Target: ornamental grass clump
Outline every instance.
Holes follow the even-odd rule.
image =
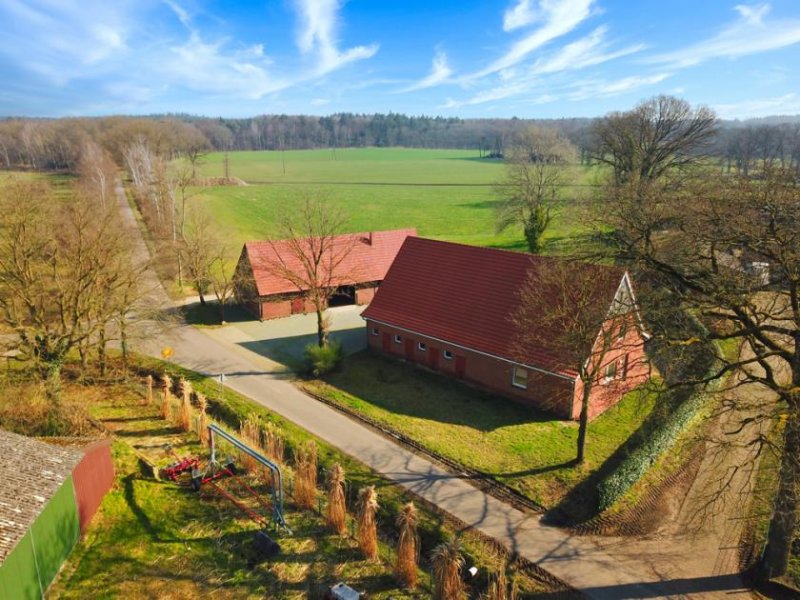
[[[285,464],[285,438],[281,429],[274,424],[270,422],[263,428],[263,447],[267,457],[279,465]]]
[[[465,596],[465,589],[461,574],[462,569],[465,563],[458,541],[454,539],[440,544],[432,551],[433,589],[433,600],[463,600]]]
[[[295,472],[294,495],[295,504],[300,508],[312,510],[316,507],[317,497],[317,470],[318,466],[317,445],[313,440],[308,440],[298,448],[295,460]]]
[[[192,423],[192,415],[191,400],[192,388],[190,383],[184,379],[181,379],[179,385],[181,396],[180,410],[179,411],[177,420],[177,424],[180,430],[186,432],[191,431]]]
[[[208,445],[209,439],[207,409],[207,400],[205,395],[201,393],[197,393],[196,396],[197,399],[199,416],[198,421],[198,433],[201,444]]]
[[[161,416],[164,420],[171,421],[172,417],[172,395],[171,391],[172,381],[170,377],[165,373],[162,377],[162,389]]]
[[[242,440],[255,451],[261,454],[264,454],[261,444],[261,426],[257,417],[251,415],[244,421],[240,422],[239,434]],[[255,472],[260,465],[253,457],[245,452],[242,458],[245,469],[249,472]]]
[[[344,487],[345,479],[345,472],[338,463],[333,465],[328,474],[327,486],[328,488],[328,502],[326,514],[326,522],[333,532],[343,536],[346,532],[346,516],[345,493]]]
[[[418,572],[417,568],[419,541],[417,533],[418,516],[416,508],[412,501],[402,507],[396,522],[400,531],[397,546],[397,557],[395,567],[395,574],[397,578],[405,588],[412,589],[416,588]]]
[[[376,560],[378,557],[378,546],[376,514],[378,508],[377,493],[374,486],[369,486],[360,490],[358,501],[358,518],[357,522],[358,526],[357,537],[360,548],[365,557],[370,560]]]

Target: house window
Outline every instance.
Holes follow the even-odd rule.
[[[418,345],[418,350],[422,352],[426,352],[427,350],[427,346],[425,343],[421,342],[419,342]]]
[[[379,334],[379,330],[377,327],[373,327],[371,331],[371,334],[374,336],[378,336]]]
[[[622,379],[626,378],[629,365],[629,355],[627,354],[623,356],[622,367],[620,376]]]
[[[512,381],[512,385],[523,389],[527,389],[528,377],[528,371],[522,367],[513,367]]]
[[[628,325],[627,320],[623,319],[620,324],[618,337],[620,338],[618,339],[623,339],[627,333],[628,329]]]
[[[605,369],[605,374],[603,382],[608,383],[613,380],[616,376],[617,372],[617,365],[615,361],[608,364]]]
[[[398,334],[397,333],[394,337],[394,342],[398,344],[402,343],[402,336]]]
[[[453,359],[453,355],[451,351],[447,350],[443,350],[443,355],[444,359],[448,360],[452,360]]]

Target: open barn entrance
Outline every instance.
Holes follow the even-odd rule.
[[[338,286],[329,301],[329,306],[332,307],[354,305],[356,304],[356,292],[354,286]]]

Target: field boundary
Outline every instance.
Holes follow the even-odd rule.
[[[306,395],[369,427],[378,433],[398,443],[408,449],[435,461],[460,476],[477,488],[517,509],[540,515],[546,513],[546,508],[507,485],[496,480],[491,474],[475,469],[470,468],[450,458],[431,450],[408,436],[352,409],[311,391],[302,383],[296,383],[297,387]]]

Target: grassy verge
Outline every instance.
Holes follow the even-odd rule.
[[[469,467],[483,472],[548,508],[560,502],[571,489],[600,466],[638,429],[652,409],[655,399],[653,394],[637,391],[630,393],[617,405],[593,421],[590,425],[585,466],[577,467],[570,463],[574,457],[577,434],[577,423],[558,420],[547,414],[496,396],[476,390],[454,381],[390,359],[364,352],[348,358],[340,371],[329,376],[326,381],[313,381],[306,384],[311,391],[408,436],[425,447]]]

